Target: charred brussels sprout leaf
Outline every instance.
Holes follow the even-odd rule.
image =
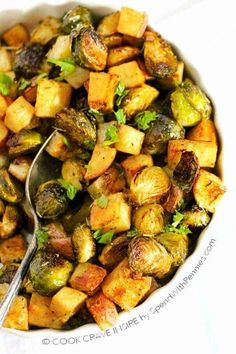
[[[31,153],[37,151],[44,141],[44,139],[42,135],[38,132],[31,130],[22,130],[22,131],[18,133],[13,135],[8,139],[7,144],[6,144],[9,149],[9,156],[12,157],[16,157],[20,155],[23,155]]]
[[[194,152],[190,151],[183,151],[181,155],[181,158],[178,164],[175,168],[173,174],[173,178],[176,183],[183,191],[188,192],[191,190],[195,179],[198,173],[199,169],[199,165],[198,160]]]
[[[166,152],[167,146],[168,141],[172,139],[183,139],[185,134],[185,130],[178,122],[162,114],[158,114],[157,117],[150,127],[145,133],[145,136],[143,146],[143,152],[151,154],[163,154]]]
[[[29,276],[32,283],[33,287],[39,294],[47,296],[53,295],[57,291],[62,287],[65,286],[73,269],[73,265],[67,260],[58,254],[54,252],[49,249],[43,249],[38,251],[33,259],[30,264],[29,272]]]
[[[23,77],[27,79],[29,79],[38,74],[39,70],[40,70],[40,66],[44,58],[48,48],[38,43],[33,43],[35,44],[28,44],[23,47],[16,55],[13,68],[17,78]]]
[[[72,54],[75,61],[78,65],[89,69],[95,71],[101,71],[105,69],[107,60],[108,50],[106,46],[100,37],[97,32],[90,27],[81,29],[78,31],[75,30],[72,36]]]
[[[96,128],[95,121],[91,118],[89,119],[87,115],[83,112],[77,110],[73,108],[66,108],[59,112],[56,116],[56,124],[58,128],[63,130],[71,139],[87,149],[93,150],[96,142]]]
[[[182,85],[181,85],[172,93],[170,97],[171,103],[171,107],[174,118],[181,124],[186,127],[190,127],[195,125],[202,119],[208,119],[210,116],[212,110],[210,101],[202,90],[196,85],[194,85],[190,79],[185,79]]]
[[[17,203],[21,201],[24,195],[22,185],[8,173],[7,169],[3,168],[1,169],[0,170],[0,198],[8,202],[13,203]]]
[[[59,182],[53,180],[44,183],[40,185],[36,194],[35,199],[36,212],[40,217],[49,219],[50,218],[54,218],[64,213],[68,205],[68,201],[67,192],[65,188],[63,188]]]
[[[183,225],[184,225],[191,228],[202,228],[206,226],[210,221],[210,217],[207,212],[203,209],[200,208],[195,205],[190,209],[183,212],[184,219],[183,217]]]
[[[61,31],[65,34],[70,34],[71,31],[79,25],[88,25],[92,24],[92,17],[91,13],[88,9],[84,7],[79,5],[65,13],[62,19]]]
[[[112,242],[104,247],[99,257],[99,260],[101,264],[110,269],[112,269],[117,265],[127,256],[128,246],[130,240],[127,236],[123,235],[116,237]]]

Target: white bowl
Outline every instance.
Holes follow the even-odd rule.
[[[218,50],[218,43],[214,40],[220,33],[216,21],[211,22],[211,26],[208,25],[208,18],[211,13],[211,3],[207,1],[198,5],[194,0],[194,6],[187,7],[183,5],[184,1],[146,0],[144,5],[143,1],[121,0],[115,4],[105,0],[101,4],[100,0],[87,0],[84,5],[92,8],[94,12],[103,15],[127,5],[131,7],[145,11],[149,16],[149,24],[168,40],[173,43],[180,56],[184,60],[189,71],[198,84],[205,90],[213,102],[215,111],[215,121],[220,137],[220,154],[217,167],[220,175],[223,179],[228,189],[233,186],[232,169],[235,169],[230,160],[230,145],[232,122],[229,121],[230,115],[228,100],[229,96],[227,89],[223,89],[216,78],[221,63],[225,60],[224,53]],[[107,330],[104,335],[108,337],[115,335],[120,331],[141,323],[141,316],[148,315],[152,317],[164,307],[168,305],[168,294],[177,291],[178,284],[195,271],[197,263],[210,252],[215,242],[223,231],[228,219],[227,207],[231,202],[230,195],[226,193],[208,227],[200,236],[195,251],[178,270],[173,279],[162,288],[156,291],[141,305],[129,312],[120,313],[119,321],[115,329]],[[18,22],[26,23],[30,27],[46,15],[60,16],[68,9],[74,6],[75,2],[70,3],[66,1],[48,0],[46,4],[39,0],[34,0],[34,5],[29,1],[20,4],[16,1],[0,3],[0,31]],[[87,339],[101,336],[101,332],[96,324],[89,324],[70,331],[62,332],[49,329],[42,329],[26,332],[4,329],[3,332],[13,333],[26,338],[36,338],[40,341],[46,338],[49,342],[44,344],[64,345],[63,341],[72,344],[79,337],[86,344]],[[198,23],[200,17],[202,25]],[[148,318],[143,317],[144,321]]]

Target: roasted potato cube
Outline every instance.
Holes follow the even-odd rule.
[[[66,59],[71,57],[71,39],[69,35],[62,35],[58,36],[54,44],[47,54],[47,58],[54,59],[60,59],[58,60]]]
[[[114,104],[115,92],[117,86],[119,81],[118,76],[107,73],[101,72],[99,73],[91,72],[89,76],[89,82],[88,101],[89,107],[106,113],[112,112]]]
[[[147,14],[143,12],[140,12],[130,8],[126,7],[122,7],[120,12],[120,16],[117,29],[118,32],[124,34],[132,36],[137,38],[141,38],[142,37],[147,26],[148,20]]]
[[[4,122],[7,127],[8,128],[15,133],[17,133],[29,125],[32,118],[33,118],[34,114],[34,108],[28,101],[27,102],[23,96],[19,96],[7,109],[6,114]]]
[[[127,117],[129,118],[144,110],[158,97],[159,93],[159,91],[153,87],[145,84],[140,87],[130,89],[128,95],[123,99],[122,103],[122,107]]]
[[[126,310],[130,310],[136,306],[144,296],[150,289],[152,282],[152,277],[134,276],[134,273],[129,266],[128,262],[128,258],[125,258],[106,278],[102,284],[102,290],[105,296],[123,309]]]
[[[8,130],[4,123],[0,120],[0,147],[1,147],[5,144],[8,134]]]
[[[33,292],[30,301],[28,311],[29,309],[29,325],[40,327],[52,328],[57,329],[61,329],[62,327],[62,323],[58,318],[58,317],[50,308],[50,306],[52,298],[50,297],[42,296],[35,292]]]
[[[226,189],[219,177],[207,171],[200,169],[199,174],[193,187],[193,194],[196,202],[199,207],[203,208],[212,213],[215,213],[216,207],[226,190]]]
[[[0,48],[0,72],[8,72],[12,70],[12,61],[11,56],[9,51],[8,51],[4,48]]]
[[[29,157],[24,156],[20,156],[15,159],[11,163],[8,170],[11,174],[12,175],[20,181],[23,182],[25,182],[30,167],[33,160]]]
[[[190,140],[199,141],[209,141],[214,143],[217,144],[217,134],[216,129],[214,123],[211,119],[202,119],[200,122],[187,133],[186,138]]]
[[[99,176],[105,172],[110,166],[113,162],[115,158],[116,154],[116,149],[108,147],[105,147],[101,145],[96,145],[93,151],[92,156],[88,164],[87,169],[85,176],[85,179],[88,180],[93,179]]]
[[[104,232],[112,230],[114,233],[118,233],[129,230],[131,225],[131,208],[124,199],[123,193],[115,193],[117,194],[112,194],[107,197],[108,203],[106,208],[100,208],[96,200],[93,204],[91,208],[90,219],[91,229],[96,230],[103,229]]]
[[[18,235],[0,242],[0,259],[3,264],[8,263],[14,262],[18,262],[22,260],[25,254],[26,250],[26,244],[25,240],[22,235],[18,234]]]
[[[106,140],[106,134],[107,130],[112,128],[113,126],[117,129],[116,130],[118,129],[118,124],[116,120],[111,120],[113,121],[103,122],[102,122],[98,124],[97,135],[97,144],[102,145],[103,145]]]
[[[12,103],[12,99],[10,97],[6,96],[4,96],[0,94],[0,120],[5,116],[8,106]]]
[[[64,135],[59,132],[56,132],[55,134],[47,145],[46,150],[48,153],[50,155],[55,158],[59,159],[63,161],[66,160],[68,153],[69,149],[67,145],[67,139]]]
[[[86,82],[89,78],[89,70],[86,69],[78,66],[76,66],[75,71],[70,74],[65,76],[65,80],[75,89],[77,89],[83,86],[84,82]]]
[[[130,156],[121,162],[121,166],[124,168],[126,180],[128,184],[129,186],[130,184],[132,179],[136,174],[139,171],[145,167],[149,167],[153,166],[153,160],[151,155],[140,154],[135,156]]]
[[[82,292],[78,290],[67,287],[64,287],[58,291],[52,298],[50,305],[50,310],[56,314],[60,319],[61,322],[64,323],[68,321],[70,317],[71,317],[76,314],[84,303],[87,298],[87,295]]]
[[[29,102],[33,104],[35,104],[36,100],[37,90],[37,86],[30,86],[26,88],[22,93],[23,97]],[[36,116],[35,118],[37,118]]]
[[[0,238],[4,239],[8,238],[14,234],[15,234],[19,226],[21,217],[21,214],[19,210],[16,206],[11,205],[7,205],[4,211],[3,218],[2,216],[2,220],[0,223]]]
[[[31,37],[30,41],[33,43],[39,43],[43,45],[47,44],[48,42],[59,34],[59,28],[61,23],[60,20],[54,17],[50,16],[46,17],[41,21],[39,23],[33,30],[31,33]]]
[[[118,134],[118,141],[115,145],[116,150],[126,153],[134,155],[139,155],[139,154],[141,150],[145,134],[134,128],[130,126],[121,124],[119,127]]]
[[[109,48],[111,48],[122,45],[123,39],[121,34],[115,33],[117,34],[114,34],[110,36],[102,36],[102,40],[105,45]]]
[[[7,45],[13,47],[19,47],[23,44],[28,42],[30,38],[29,33],[25,26],[21,23],[15,25],[6,31],[2,34],[2,38]]]
[[[61,110],[69,105],[71,97],[72,89],[70,85],[66,83],[62,82],[54,81],[55,80],[41,79],[38,85],[36,101],[35,108],[35,115],[42,118],[47,117],[55,117],[56,113],[57,113]]]
[[[89,311],[100,328],[103,331],[115,325],[118,320],[118,313],[115,304],[111,301],[101,292],[99,292],[92,297],[86,300],[86,304]]]
[[[140,52],[139,48],[137,48],[129,46],[121,46],[123,47],[119,47],[111,49],[110,50],[108,54],[107,64],[108,66],[109,67],[121,64],[127,62],[136,58],[140,53]]]
[[[84,263],[78,264],[73,273],[69,281],[70,284],[72,288],[82,291],[89,295],[90,295],[94,294],[99,287],[105,277],[107,273],[105,269],[101,267],[91,263],[86,262],[88,263]]]
[[[109,36],[114,34],[117,32],[117,28],[120,16],[120,12],[118,11],[103,17],[101,21],[100,21],[96,30],[99,34],[105,36]]]
[[[48,224],[47,225],[47,233],[49,237],[49,241],[53,248],[61,255],[69,259],[74,259],[74,254],[73,250],[71,237],[68,237],[63,227],[60,223],[56,222]]]
[[[167,154],[168,168],[174,169],[180,161],[182,152],[184,151],[193,151],[198,159],[199,165],[201,167],[207,167],[214,168],[217,156],[217,147],[216,143],[212,142],[198,141],[194,141],[185,139],[179,140],[170,140],[168,144],[168,150]]]
[[[143,60],[139,58],[138,57],[137,62],[138,64],[141,71],[142,71],[145,78],[145,81],[155,80],[155,77],[151,75],[150,75],[145,66],[145,64]]]
[[[116,75],[119,77],[120,81],[122,81],[126,88],[132,88],[140,86],[145,83],[145,78],[136,61],[132,61],[130,62],[114,66],[110,68],[109,69],[109,73],[112,74]]]

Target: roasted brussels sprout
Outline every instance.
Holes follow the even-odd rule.
[[[144,56],[145,64],[146,68],[150,74],[158,78],[165,78],[171,76],[177,69],[178,62],[176,57],[171,47],[158,33],[152,32],[145,32],[144,52]]]
[[[105,69],[108,55],[108,50],[106,46],[103,42],[101,38],[97,33],[92,27],[88,27],[73,31],[72,39],[72,54],[75,61],[79,66],[84,67],[93,71],[102,71]]]
[[[39,217],[45,218],[47,219],[54,218],[64,213],[67,208],[68,204],[67,192],[61,185],[60,183],[55,180],[51,180],[44,183],[40,185],[37,191],[35,198],[35,203],[36,211]]]
[[[56,116],[56,126],[64,131],[71,139],[89,150],[93,150],[96,142],[96,128],[95,121],[88,117],[85,113],[81,111],[77,111],[76,109],[72,108],[66,108],[58,112]]]
[[[0,223],[0,239],[8,238],[9,237],[16,233],[17,230],[19,226],[20,222],[21,215],[19,209],[15,206],[11,205],[7,205],[1,222]]]
[[[210,101],[202,90],[196,85],[194,85],[190,79],[185,79],[183,83],[171,93],[170,97],[171,103],[171,107],[174,118],[181,124],[185,127],[190,127],[195,125],[202,119],[209,119],[212,110]]]
[[[162,205],[165,211],[170,212],[168,213],[173,213],[176,211],[183,201],[183,192],[181,188],[173,183],[172,183],[168,193],[167,198],[163,201]]]
[[[145,168],[137,173],[132,180],[130,186],[131,198],[133,202],[139,205],[151,203],[155,202],[159,202],[167,193],[170,187],[170,180],[168,176],[163,169],[157,166],[154,166]]]
[[[15,71],[16,78],[24,77],[25,79],[29,79],[38,74],[39,70],[40,70],[40,66],[44,58],[47,51],[46,47],[38,43],[34,43],[34,44],[31,43],[26,45],[16,54],[13,67],[14,73]]]
[[[191,228],[202,228],[206,226],[210,221],[210,217],[207,212],[203,209],[200,208],[195,205],[191,207],[191,209],[183,211],[184,218],[181,223]]]
[[[191,190],[199,170],[199,165],[198,160],[194,152],[192,151],[183,151],[181,155],[181,158],[178,164],[175,168],[173,172],[173,178],[176,183],[183,191],[188,192]]]
[[[125,234],[117,237],[109,244],[105,245],[99,257],[99,260],[101,264],[107,268],[112,269],[116,267],[127,255],[128,247],[128,245],[131,240],[132,239],[128,238]]]
[[[7,264],[0,268],[0,284],[2,284],[6,283],[10,284],[19,266],[19,264],[13,263],[11,264]]]
[[[151,154],[163,154],[166,152],[167,146],[168,141],[172,139],[176,140],[177,139],[184,139],[185,131],[183,127],[176,121],[162,114],[158,114],[156,120],[152,122],[149,129],[145,132],[145,136],[143,146],[143,152]]]
[[[152,236],[160,233],[163,227],[164,222],[163,221],[163,217],[164,211],[161,205],[157,204],[147,204],[149,205],[144,205],[136,209],[133,214],[133,223],[135,227],[142,235],[147,236]]]
[[[189,241],[187,236],[184,234],[170,232],[168,233],[163,233],[158,235],[156,239],[159,243],[165,247],[172,257],[172,268],[177,267],[182,264],[187,256],[188,252],[188,245]]]
[[[67,12],[63,15],[62,20],[61,31],[65,34],[70,34],[71,31],[79,25],[91,25],[92,23],[92,16],[90,11],[86,8],[82,6],[78,5]]]
[[[9,174],[6,168],[2,168],[1,170],[0,168],[0,198],[8,202],[13,203],[17,203],[21,201],[24,195],[22,186],[21,185],[16,179]]]
[[[158,242],[157,242],[156,238],[144,237],[136,237],[131,240],[128,248],[129,260],[129,264],[132,270],[134,271],[143,273],[145,275],[152,275],[157,277],[162,278],[166,276],[170,270],[171,266],[173,260],[171,255],[167,251],[165,247]]]
[[[40,249],[36,254],[30,264],[29,272],[29,276],[32,283],[33,287],[38,293],[42,295],[49,296],[53,294],[58,291],[61,287],[65,286],[71,274],[73,269],[73,265],[67,260],[58,254],[49,249]]]
[[[8,139],[6,146],[10,149],[8,150],[10,158],[11,157],[17,157],[17,156],[31,153],[37,151],[44,141],[43,137],[40,133],[33,130],[22,130],[22,131],[18,133],[13,135]]]
[[[75,256],[76,254],[76,259],[78,263],[84,263],[86,262],[95,255],[96,249],[95,240],[90,229],[86,224],[82,225],[78,224],[75,228],[73,233],[72,236],[72,241],[74,248]]]
[[[76,189],[81,190],[82,188],[81,182],[84,180],[84,176],[86,171],[84,166],[80,160],[76,158],[70,158],[72,159],[68,159],[63,163],[62,167],[62,171],[61,171],[63,179],[75,187]]]

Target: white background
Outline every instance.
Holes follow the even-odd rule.
[[[217,104],[218,120],[224,138],[224,181],[227,187],[227,193],[219,208],[217,213],[199,250],[180,271],[177,277],[168,289],[172,290],[184,276],[191,272],[211,238],[215,238],[216,242],[207,260],[186,288],[164,308],[160,311],[159,315],[151,320],[129,329],[116,336],[98,340],[88,344],[84,344],[60,346],[41,346],[39,338],[29,337],[20,337],[0,331],[0,354],[57,353],[112,353],[143,353],[147,352],[166,354],[172,353],[191,354],[236,354],[235,335],[235,320],[236,316],[235,297],[236,217],[234,216],[236,199],[235,177],[236,149],[235,125],[236,115],[236,74],[235,37],[236,33],[234,1],[185,1],[181,0],[135,1],[121,1],[131,7],[143,9],[150,8],[151,20],[157,30],[183,50],[183,54],[191,63],[193,70],[197,69],[196,75],[201,77],[202,84]],[[13,1],[9,4],[0,0],[1,7],[19,8],[18,1]],[[163,291],[163,295],[150,300],[147,304],[158,304],[168,292]],[[112,5],[113,1],[101,1],[100,4]],[[24,0],[25,6],[34,2]]]

